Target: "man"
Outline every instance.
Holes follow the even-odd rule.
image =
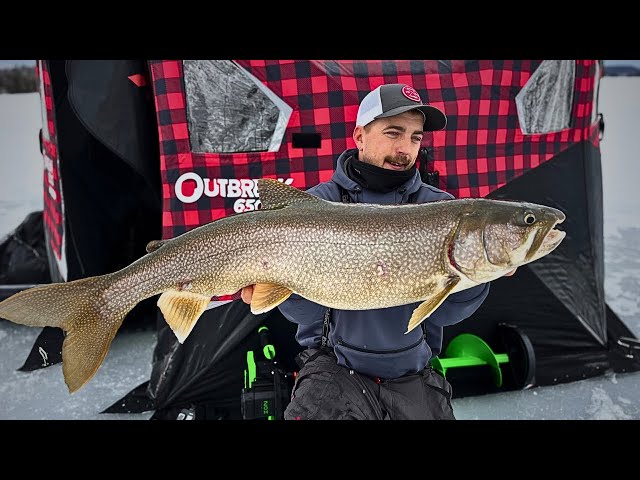
[[[430,359],[441,352],[443,327],[460,322],[474,313],[488,296],[489,284],[483,284],[450,295],[438,309],[417,328],[405,335],[407,322],[418,303],[388,308],[361,311],[331,310],[294,294],[277,307],[287,319],[298,324],[296,339],[306,349],[297,357],[302,365],[292,392],[292,399],[285,412],[285,419],[455,419],[450,402],[452,390],[449,382],[429,366]],[[360,104],[353,136],[357,148],[347,150],[339,156],[336,170],[331,180],[309,188],[309,193],[327,200],[381,204],[420,203],[454,198],[450,194],[422,182],[415,165],[425,132],[444,129],[447,120],[443,112],[431,105],[423,104],[417,91],[406,84],[384,84],[367,94]],[[247,304],[251,302],[253,286],[243,288],[242,297]]]

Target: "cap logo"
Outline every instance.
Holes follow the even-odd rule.
[[[404,86],[402,89],[402,94],[409,99],[416,102],[420,102],[421,104],[421,99],[417,91],[413,88],[409,86]]]

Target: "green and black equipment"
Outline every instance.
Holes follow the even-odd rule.
[[[498,325],[498,330],[505,353],[495,353],[489,345],[478,336],[468,333],[459,334],[449,342],[443,355],[431,359],[431,366],[446,378],[448,370],[464,367],[486,367],[490,369],[494,385],[498,388],[503,387],[503,372],[502,365],[509,367],[507,371],[509,375],[509,388],[525,389],[535,385],[535,353],[531,342],[525,333],[520,329],[512,325],[502,323]]]
[[[284,411],[290,399],[289,375],[280,367],[275,359],[276,352],[274,346],[271,342],[268,328],[262,324],[258,330],[262,350],[257,354],[252,350],[247,351],[247,367],[244,373],[244,385],[241,396],[241,403],[242,415],[244,419],[256,419],[275,420],[284,418]]]

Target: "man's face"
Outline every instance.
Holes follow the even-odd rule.
[[[354,129],[353,137],[359,151],[358,160],[383,168],[393,170],[407,170],[414,165],[420,148],[423,135],[424,116],[420,111],[413,110],[394,116],[375,120],[366,127],[358,126]]]

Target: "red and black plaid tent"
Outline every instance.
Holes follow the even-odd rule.
[[[174,237],[192,228],[238,212],[260,208],[254,180],[273,177],[303,190],[331,177],[338,154],[354,145],[351,136],[359,102],[367,92],[383,83],[411,83],[424,100],[442,109],[449,117],[446,129],[425,136],[419,167],[424,179],[459,198],[480,197],[526,200],[557,207],[567,213],[567,238],[553,254],[520,269],[516,276],[495,281],[485,304],[470,318],[446,330],[444,346],[461,332],[476,333],[498,352],[503,348],[499,325],[512,325],[529,340],[535,355],[535,385],[546,385],[598,375],[609,369],[624,371],[640,369],[638,359],[626,357],[616,340],[634,335],[606,305],[604,291],[602,192],[599,140],[601,128],[597,97],[603,64],[597,60],[250,60],[38,61],[43,107],[43,153],[45,160],[45,223],[54,282],[114,271],[143,255],[147,241]],[[295,328],[276,311],[254,317],[242,301],[232,301],[206,311],[185,343],[180,346],[152,303],[135,308],[130,317],[157,321],[158,338],[150,381],[137,390],[159,412],[199,404],[205,416],[216,417],[223,411],[237,412],[246,353],[257,345],[257,326],[268,324],[285,368],[296,369],[291,360],[299,348],[293,339]],[[491,382],[474,390],[477,394],[489,391]]]

